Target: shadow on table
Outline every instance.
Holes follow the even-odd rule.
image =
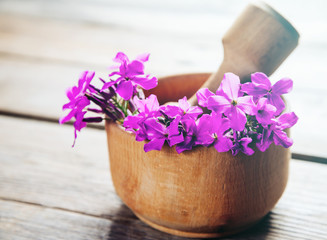
[[[119,239],[120,240],[128,239],[139,240],[166,240],[170,239],[175,240],[187,240],[188,238],[179,237],[164,233],[154,229],[144,223],[138,219],[126,205],[122,204],[115,215],[112,221],[113,222],[107,234],[107,240]],[[254,226],[246,231],[226,238],[219,238],[222,239],[264,239],[268,236],[272,218],[270,212],[264,219]]]

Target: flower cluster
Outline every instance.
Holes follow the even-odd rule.
[[[70,101],[62,107],[71,111],[58,122],[63,123],[75,118],[74,126],[75,130],[75,142],[78,132],[89,122],[100,122],[104,119],[109,119],[123,125],[126,131],[134,133],[137,141],[145,141],[144,150],[147,152],[153,150],[161,150],[165,143],[171,147],[175,146],[177,152],[180,153],[198,146],[213,147],[219,152],[231,151],[234,156],[240,152],[251,156],[256,148],[264,152],[272,143],[288,148],[293,143],[284,130],[291,127],[299,120],[294,113],[284,113],[285,105],[281,95],[291,91],[293,83],[291,79],[283,78],[273,85],[265,74],[258,72],[251,75],[251,82],[241,84],[239,77],[232,73],[226,73],[219,87],[215,93],[205,89],[201,89],[197,92],[198,106],[191,106],[185,97],[179,100],[177,105],[160,105],[155,94],[145,98],[142,89],[148,90],[157,86],[157,79],[144,73],[144,63],[149,59],[149,54],[140,55],[134,60],[130,61],[124,53],[119,52],[114,59],[117,64],[118,70],[109,74],[109,82],[99,78],[103,85],[99,89],[90,83],[96,73],[87,71],[83,72],[79,80],[78,85],[68,89],[66,93]],[[87,112],[104,115],[106,117],[92,116],[86,117]],[[90,106],[93,102],[96,108]]]
[[[70,109],[69,113],[65,116],[59,119],[59,123],[61,124],[71,120],[73,118],[75,118],[74,126],[75,130],[74,146],[78,131],[85,127],[90,122],[100,122],[105,118],[101,117],[85,117],[86,113],[89,112],[103,115],[108,119],[118,122],[122,124],[127,116],[133,114],[137,109],[131,100],[133,96],[137,96],[144,98],[142,88],[147,90],[157,86],[157,78],[144,74],[144,64],[149,58],[149,54],[143,54],[139,56],[134,60],[130,61],[124,53],[119,52],[113,60],[119,64],[116,66],[119,70],[109,74],[109,81],[107,82],[101,78],[99,78],[103,85],[101,89],[94,86],[90,83],[94,77],[95,73],[88,71],[83,72],[79,78],[78,85],[67,89],[66,94],[69,100],[69,102],[63,106],[63,110]],[[90,107],[92,102],[97,108]]]
[[[293,113],[281,113],[285,107],[281,95],[290,91],[292,87],[292,79],[282,79],[272,86],[267,76],[262,73],[253,73],[249,83],[241,84],[239,77],[231,73],[226,73],[222,82],[215,94],[207,89],[200,89],[197,93],[198,102],[202,108],[195,106],[190,106],[185,97],[178,101],[178,106],[159,106],[156,96],[152,95],[142,101],[134,96],[134,102],[138,108],[139,114],[127,117],[123,123],[126,130],[134,132],[138,141],[149,140],[144,146],[144,151],[160,150],[166,141],[170,147],[176,144],[176,151],[180,153],[198,146],[214,146],[218,152],[231,151],[234,156],[240,151],[248,155],[253,155],[255,146],[261,151],[265,151],[272,142],[287,148],[292,145],[292,141],[287,135],[284,130],[293,126],[297,121],[297,116]]]

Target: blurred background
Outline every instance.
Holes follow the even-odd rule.
[[[65,89],[76,82],[81,70],[93,70],[106,77],[107,67],[112,64],[112,59],[118,51],[123,51],[132,58],[141,53],[147,52],[151,53],[150,62],[146,65],[147,71],[156,76],[195,72],[215,72],[223,58],[221,38],[249,2],[241,0],[220,1],[214,0],[171,0],[159,1],[141,0],[137,1],[127,0],[59,0],[54,1],[36,0],[0,0],[0,112],[6,115],[29,116],[55,122],[62,115],[61,106],[66,102]],[[271,77],[273,83],[284,77],[291,77],[294,81],[294,89],[287,97],[291,110],[296,112],[300,119],[291,132],[295,143],[292,151],[300,155],[327,158],[326,124],[327,116],[327,67],[327,2],[322,0],[300,1],[266,0],[265,1],[291,22],[301,35],[298,47]]]

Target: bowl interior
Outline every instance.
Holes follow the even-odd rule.
[[[183,74],[165,77],[159,78],[158,85],[156,88],[146,91],[145,90],[145,95],[148,96],[151,94],[155,94],[158,98],[159,104],[163,104],[167,102],[175,102],[179,99],[185,97],[189,98],[197,92],[197,91],[209,77],[211,73],[192,73],[188,74]]]

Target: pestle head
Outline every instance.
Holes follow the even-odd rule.
[[[255,72],[263,72],[268,76],[272,74],[298,45],[299,34],[296,30],[287,20],[271,7],[264,3],[258,3],[254,4],[249,4],[240,16],[236,20],[224,36],[222,40],[224,49],[224,58],[217,72],[213,73],[200,88],[207,88],[214,93],[219,86],[225,72],[232,72],[240,77],[241,82],[245,82],[249,79],[251,74]],[[192,105],[196,105],[198,101],[195,94],[188,100]]]
[[[224,36],[222,41],[224,48],[224,60],[227,64],[229,69],[226,69],[226,72],[232,72],[240,76],[241,79],[254,72],[263,72],[267,75],[271,75],[298,45],[299,34],[296,30],[287,20],[271,7],[264,3],[257,3],[255,4],[249,4],[247,7],[234,23]]]

